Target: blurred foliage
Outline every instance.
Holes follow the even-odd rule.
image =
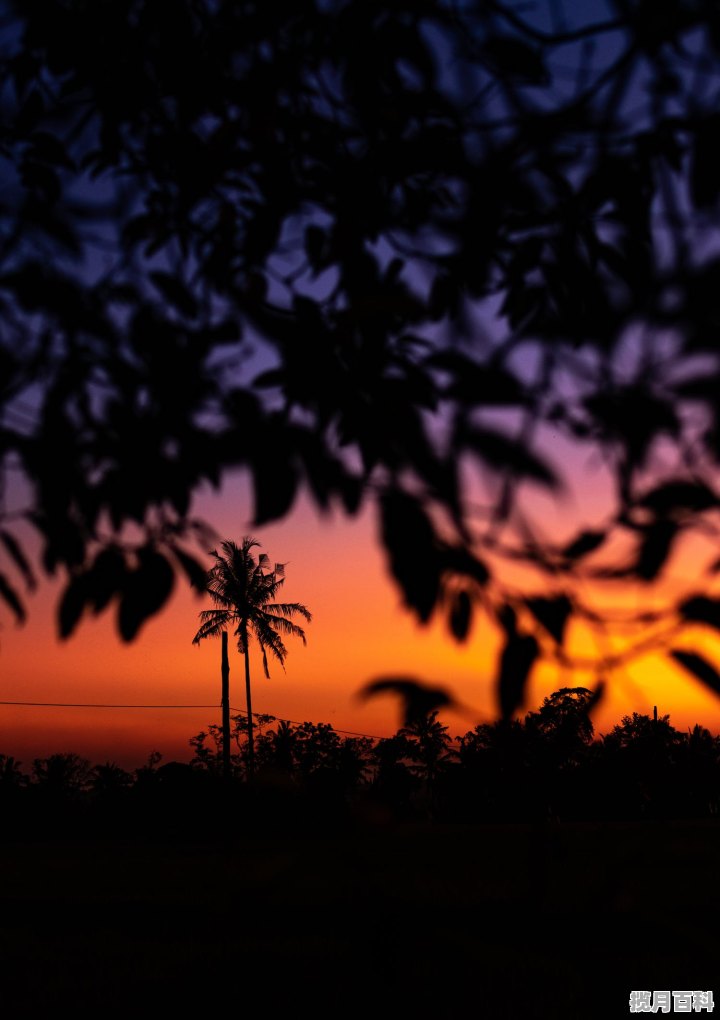
[[[406,605],[423,621],[442,613],[456,639],[468,639],[478,609],[494,618],[505,636],[498,671],[501,711],[508,717],[522,704],[528,678],[541,654],[562,660],[572,619],[602,631],[603,621],[579,596],[579,581],[656,583],[690,528],[717,529],[715,472],[720,444],[718,330],[720,163],[720,10],[714,0],[602,0],[587,4],[466,1],[295,0],[267,5],[191,0],[6,0],[0,44],[0,455],[2,482],[0,602],[20,621],[26,614],[23,592],[43,572],[65,577],[58,631],[67,638],[85,615],[113,608],[126,641],[168,601],[177,574],[201,591],[205,574],[197,555],[215,542],[191,511],[192,493],[242,467],[252,482],[255,524],[286,516],[303,490],[323,509],[355,513],[370,497],[377,508],[382,542]],[[571,445],[595,451],[607,474],[614,507],[557,543],[546,538],[528,497],[560,499],[572,488],[562,466]],[[507,558],[544,574],[541,593],[507,587],[501,565]],[[690,651],[675,649],[675,661],[716,692],[716,669]],[[697,623],[697,597],[665,608],[662,643],[685,617]],[[623,657],[608,650],[597,655],[597,676],[607,675]],[[626,619],[644,650],[648,618]],[[620,535],[627,558],[599,563]],[[31,563],[29,528],[41,539],[40,564]],[[703,611],[701,623],[717,628],[717,615]]]

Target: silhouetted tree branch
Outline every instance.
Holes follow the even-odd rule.
[[[562,648],[588,585],[657,584],[686,536],[718,515],[715,473],[720,445],[717,343],[720,264],[714,233],[720,194],[717,98],[720,12],[711,0],[566,5],[560,25],[546,4],[520,13],[508,2],[395,4],[361,2],[219,5],[206,0],[107,0],[90,6],[69,0],[35,0],[4,5],[0,221],[0,448],[2,475],[0,599],[19,621],[26,615],[22,591],[40,573],[30,551],[40,539],[40,570],[67,578],[59,612],[59,633],[69,636],[85,614],[117,606],[119,632],[128,641],[169,598],[176,573],[201,590],[205,574],[193,548],[214,544],[191,512],[192,495],[203,482],[219,486],[228,470],[243,466],[252,478],[255,523],[284,517],[304,487],[320,508],[354,514],[372,494],[390,567],[409,608],[423,621],[443,612],[456,639],[466,639],[478,609],[494,618],[507,640],[498,676],[506,716],[522,703],[527,676],[550,641]],[[570,496],[575,460],[601,457],[611,506],[601,525],[584,519],[563,539],[543,534],[541,505]],[[541,578],[544,603],[524,581],[514,592],[506,580],[506,549]],[[668,599],[667,613],[697,623],[699,590]],[[714,691],[720,686],[712,665],[675,658]],[[480,501],[492,511],[480,520],[470,507]],[[714,609],[698,622],[717,628]]]

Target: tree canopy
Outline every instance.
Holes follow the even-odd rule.
[[[26,613],[21,589],[44,571],[67,579],[59,609],[60,634],[70,635],[85,612],[117,605],[119,634],[128,641],[168,599],[177,571],[201,590],[205,575],[192,546],[212,544],[191,511],[192,493],[242,467],[252,479],[255,524],[285,516],[305,489],[320,508],[352,514],[373,499],[390,569],[410,609],[423,621],[441,612],[457,640],[466,639],[478,609],[492,615],[506,636],[497,671],[502,711],[509,716],[523,700],[526,679],[541,653],[562,659],[570,621],[603,628],[603,614],[580,598],[577,582],[654,584],[691,528],[716,536],[719,437],[718,282],[720,11],[712,0],[605,0],[573,5],[554,0],[521,9],[508,1],[296,0],[265,5],[194,0],[25,0],[2,4],[0,156],[0,452],[2,476],[0,599],[19,620]],[[637,613],[622,621],[643,642],[666,643],[676,662],[717,693],[720,675],[692,650],[671,647],[680,622],[720,627],[720,601],[697,588],[656,613]],[[573,534],[548,537],[539,508],[573,489],[566,453],[595,454],[610,501],[602,519],[579,520]],[[542,593],[503,581],[506,562],[528,565],[544,577]],[[597,676],[608,674],[626,652],[600,653]]]

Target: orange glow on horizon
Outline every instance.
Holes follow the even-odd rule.
[[[285,522],[253,529],[238,510],[248,505],[241,485],[203,508],[221,536],[239,540],[243,534],[254,533],[272,560],[288,564],[282,600],[304,602],[314,615],[306,626],[307,646],[289,637],[286,670],[270,661],[271,680],[264,679],[257,649],[252,656],[253,710],[296,721],[326,722],[341,730],[388,736],[400,725],[398,704],[388,695],[362,703],[356,694],[367,681],[382,675],[407,675],[450,688],[464,712],[444,712],[441,717],[455,736],[497,716],[494,674],[500,638],[495,629],[479,617],[465,645],[453,643],[440,619],[423,629],[402,606],[397,588],[389,577],[370,509],[353,520],[321,517],[305,503]],[[208,604],[180,586],[164,611],[147,623],[134,643],[125,646],[116,636],[113,612],[83,620],[73,638],[61,644],[56,635],[55,617],[58,585],[47,583],[30,604],[29,622],[22,628],[5,625],[0,650],[1,700],[15,701],[218,705],[213,709],[146,709],[36,708],[0,705],[0,753],[15,755],[28,767],[33,758],[59,751],[74,751],[96,762],[110,760],[129,767],[140,766],[155,749],[166,759],[190,760],[189,738],[220,718],[219,642],[211,640],[192,646],[199,610]],[[720,702],[658,653],[633,663],[610,680],[606,697],[593,718],[597,732],[605,732],[631,712],[652,713],[653,704],[680,730],[699,722],[714,731],[720,730]],[[531,675],[526,710],[537,708],[544,697],[561,686],[592,686],[590,675],[571,676],[544,662]],[[245,710],[242,656],[231,653],[231,695],[234,708]],[[720,640],[697,629],[691,646],[720,663]]]

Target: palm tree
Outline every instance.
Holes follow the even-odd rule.
[[[240,546],[231,541],[223,541],[220,552],[212,551],[215,563],[208,573],[207,590],[216,608],[200,612],[201,625],[192,642],[199,643],[203,638],[222,635],[223,641],[222,671],[223,689],[223,749],[224,775],[230,776],[229,664],[227,658],[227,633],[230,629],[237,639],[238,650],[244,655],[247,717],[248,721],[248,774],[252,777],[254,765],[254,749],[249,652],[250,639],[254,636],[261,649],[265,676],[269,678],[268,651],[283,665],[287,652],[282,636],[289,635],[299,637],[306,643],[304,631],[291,620],[298,614],[310,622],[312,614],[301,603],[278,603],[273,600],[284,582],[284,564],[275,564],[271,570],[269,557],[262,552],[256,559],[251,550],[260,544],[253,538],[245,535]]]

